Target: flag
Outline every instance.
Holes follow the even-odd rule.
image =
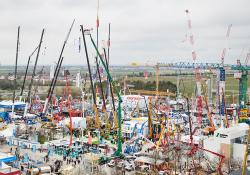
[[[79,41],[78,50],[80,54],[81,48],[81,38],[79,36]]]
[[[64,70],[64,75],[70,75],[70,74],[69,70]]]
[[[92,142],[92,138],[90,134],[90,132],[88,132],[88,144],[90,144],[91,146]]]
[[[98,29],[99,27],[99,16],[97,16],[97,18],[96,23]]]
[[[107,46],[110,47],[110,40],[107,41]]]
[[[103,74],[103,69],[101,65],[99,68],[100,75],[101,74]]]

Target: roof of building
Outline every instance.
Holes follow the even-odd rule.
[[[1,101],[0,104],[0,108],[3,108],[12,109],[13,104],[12,101]],[[14,107],[17,108],[25,108],[26,104],[27,103],[17,101],[15,102],[14,103]]]
[[[245,123],[240,123],[228,128],[220,128],[216,130],[214,136],[216,137],[227,138],[232,139],[241,137],[246,135],[246,134],[249,129],[249,125]]]

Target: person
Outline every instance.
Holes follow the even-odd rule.
[[[12,146],[10,149],[10,153],[12,153]]]

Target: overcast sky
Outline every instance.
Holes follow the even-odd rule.
[[[108,34],[108,23],[111,23],[111,47],[110,56],[111,64],[128,64],[133,62],[144,63],[169,62],[187,61],[192,62],[191,55],[191,48],[188,42],[183,43],[187,30],[187,21],[185,13],[185,9],[189,9],[193,27],[193,31],[195,39],[195,49],[197,53],[197,62],[220,62],[220,56],[223,48],[226,44],[225,36],[228,24],[232,24],[231,34],[228,44],[229,50],[224,63],[235,63],[240,56],[243,61],[250,46],[250,0],[141,0],[100,0],[99,16],[100,22],[100,41],[107,40]],[[15,60],[15,56],[17,32],[18,25],[21,25],[20,42],[20,54],[18,64],[26,64],[28,57],[35,47],[38,45],[42,29],[45,28],[44,40],[38,64],[51,64],[57,60],[67,32],[72,21],[77,19],[64,52],[64,65],[69,64],[86,64],[86,61],[83,50],[79,54],[77,50],[78,38],[81,35],[79,25],[82,24],[87,28],[96,26],[97,5],[97,0],[0,0],[0,60],[1,64],[14,64]],[[88,39],[88,47],[90,51],[91,62],[93,62],[94,50]],[[93,37],[96,38],[96,31],[93,31]],[[33,56],[33,63],[36,56]]]

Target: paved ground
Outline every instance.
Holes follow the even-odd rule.
[[[53,163],[57,160],[62,160],[63,162],[63,163],[62,167],[64,168],[72,166],[74,170],[74,175],[85,175],[92,174],[85,171],[87,170],[84,170],[84,163],[82,159],[80,157],[80,163],[75,165],[74,162],[67,164],[67,161],[63,161],[63,157],[56,154],[53,154],[53,156],[49,158],[49,162],[45,163],[48,164],[55,164]],[[134,175],[134,172],[122,171],[121,169],[108,167],[106,164],[101,166],[100,167],[100,171],[102,171],[96,174],[105,175],[128,175]],[[47,154],[47,150],[46,152],[42,152],[38,151],[34,152],[33,153],[31,149],[20,149],[21,155],[23,155],[27,153],[29,157],[29,159],[33,160],[38,161],[44,162],[44,158]],[[10,150],[12,146],[12,154],[14,154],[16,147],[16,146],[1,145],[0,150],[2,152],[6,153],[10,153]],[[26,172],[23,172],[23,174],[26,174]]]

